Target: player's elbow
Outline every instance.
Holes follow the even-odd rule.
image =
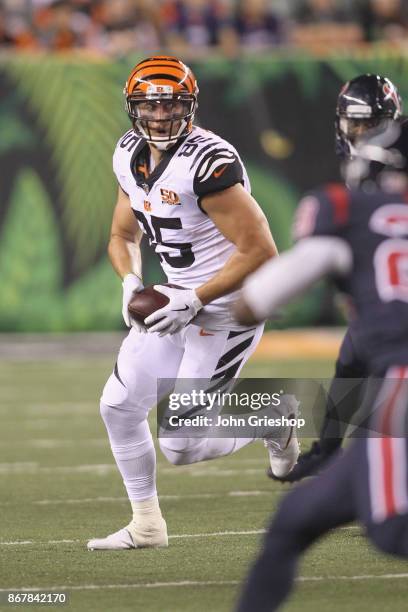
[[[267,261],[274,257],[278,254],[276,247],[274,243],[269,241],[258,241],[251,244],[247,254],[248,255],[248,259],[251,264],[251,271],[255,271],[257,269]]]
[[[267,243],[260,248],[260,257],[262,258],[263,262],[263,263],[272,258],[278,255],[278,252],[276,246],[273,241]]]
[[[120,233],[116,232],[112,232],[109,239],[107,250],[109,255],[113,252],[118,248],[129,243],[134,245],[134,236],[131,234]]]

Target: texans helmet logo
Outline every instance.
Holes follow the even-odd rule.
[[[398,110],[400,112],[402,111],[401,106],[401,102],[398,94],[396,88],[391,84],[393,83],[385,83],[383,86],[383,92],[385,95],[385,100],[392,99]]]

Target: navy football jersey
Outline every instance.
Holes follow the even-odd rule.
[[[297,240],[309,236],[333,236],[343,239],[352,250],[353,264],[346,277],[335,279],[339,289],[350,295],[355,308],[357,320],[353,326],[354,338],[365,355],[371,371],[382,372],[397,359],[404,364],[408,358],[408,194],[388,193],[374,189],[371,193],[360,189],[351,190],[340,184],[330,184],[305,196],[300,202],[294,225],[294,236]]]

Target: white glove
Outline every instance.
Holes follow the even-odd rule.
[[[154,289],[168,297],[170,301],[166,306],[156,311],[144,320],[145,324],[149,326],[147,331],[150,333],[159,332],[159,336],[163,336],[167,334],[174,334],[186,326],[196,315],[203,306],[194,289],[180,289],[172,288],[160,285],[155,285]]]
[[[130,315],[128,311],[128,305],[132,298],[134,291],[141,291],[144,287],[142,282],[140,278],[134,274],[130,273],[124,277],[122,284],[123,290],[122,315],[125,323],[128,328],[133,327],[141,333],[145,333],[146,330],[143,324],[139,323],[134,319]]]

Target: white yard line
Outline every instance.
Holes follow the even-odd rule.
[[[266,533],[266,529],[260,529],[256,530],[226,531],[204,533],[186,534],[172,534],[167,537],[174,539],[201,538],[212,537],[238,536],[249,535],[260,535]],[[13,541],[0,541],[0,546],[42,545],[68,544],[79,543],[85,543],[85,540],[75,539],[64,539],[60,540],[38,541],[29,540]],[[350,525],[352,526],[339,527],[340,530],[360,530],[359,525]]]
[[[235,491],[215,493],[204,493],[177,495],[173,494],[164,494],[159,496],[161,500],[172,500],[176,501],[186,499],[207,499],[231,497],[247,497],[270,496],[277,492],[276,489],[269,491],[254,490],[252,491]],[[35,505],[52,505],[75,504],[128,502],[128,497],[96,497],[94,498],[62,499],[57,500],[49,499],[40,500],[29,502]],[[0,502],[0,506],[11,504],[7,502],[4,504]]]
[[[241,490],[225,492],[203,493],[178,495],[172,494],[164,494],[159,496],[161,500],[179,501],[185,499],[203,499],[226,498],[230,497],[234,498],[249,497],[255,497],[264,496],[269,497],[280,493],[282,491],[275,489],[269,490],[251,490],[245,491]],[[80,498],[56,499],[44,499],[40,500],[26,501],[26,504],[37,505],[76,505],[94,503],[121,503],[128,502],[128,497],[118,497],[98,496],[100,497]],[[0,507],[16,505],[12,502],[0,502]]]
[[[14,463],[0,463],[0,474],[19,473],[25,473],[30,474],[34,473],[45,474],[53,473],[58,474],[93,473],[101,475],[105,475],[117,470],[116,464],[96,464],[69,466],[41,467],[37,462],[16,462]]]
[[[27,473],[28,474],[36,473],[43,474],[59,474],[94,473],[100,475],[106,475],[112,472],[116,472],[117,468],[115,464],[86,464],[74,466],[42,466],[36,462],[13,462],[9,463],[0,463],[0,475],[5,474]],[[252,475],[259,474],[262,467],[258,468],[228,468],[224,469],[216,466],[208,467],[203,467],[195,464],[193,465],[177,467],[159,467],[160,474],[173,475],[187,474],[193,477],[201,477],[205,476],[224,477],[238,475]],[[265,466],[266,462],[260,461],[260,466]]]
[[[106,440],[102,438],[97,438],[93,439],[32,439],[24,442],[24,446],[40,449],[47,449],[73,447],[77,448],[79,445],[84,446],[95,446],[106,447]],[[5,444],[6,445],[15,447],[15,441],[10,441]]]
[[[97,400],[81,401],[72,401],[68,402],[57,397],[51,402],[36,402],[27,401],[24,405],[19,407],[19,416],[24,415],[40,413],[44,415],[55,416],[61,415],[65,410],[64,416],[73,414],[73,412],[83,413],[84,410],[90,408],[95,415],[98,415],[99,403]],[[0,407],[0,415],[10,416],[10,418],[15,418],[15,413],[9,405],[5,405],[7,401],[14,402],[20,402],[15,397],[5,401],[3,397]]]
[[[237,532],[233,531],[214,532],[208,533],[186,534],[180,534],[168,535],[169,539],[172,538],[177,539],[194,538],[217,537],[243,535],[255,535],[264,534],[266,530],[264,528],[259,530],[246,530]]]
[[[372,574],[347,576],[342,575],[338,576],[304,576],[306,577],[301,576],[296,578],[296,580],[301,582],[314,581],[338,580],[345,581],[372,580],[380,579],[384,580],[395,579],[404,579],[408,578],[408,573],[401,573],[399,574],[384,574],[376,575]]]
[[[204,581],[185,580],[180,581],[127,584],[115,584],[99,585],[95,584],[46,586],[38,587],[20,587],[0,588],[0,592],[17,591],[60,591],[87,590],[102,590],[137,589],[150,588],[204,586],[234,586],[242,583],[237,580]],[[332,576],[300,576],[296,580],[300,582],[307,582],[344,581],[386,580],[404,579],[408,579],[408,573],[402,573],[400,574],[382,574],[354,575],[348,576],[344,575]]]
[[[265,533],[265,530],[234,531],[216,532],[192,534],[175,534],[169,535],[169,538],[175,539],[196,538],[215,537],[249,535],[257,535]],[[9,546],[32,545],[68,544],[83,542],[85,541],[76,539],[71,540],[63,539],[65,540],[52,540],[40,542],[29,540],[4,542],[0,542],[0,546]]]

